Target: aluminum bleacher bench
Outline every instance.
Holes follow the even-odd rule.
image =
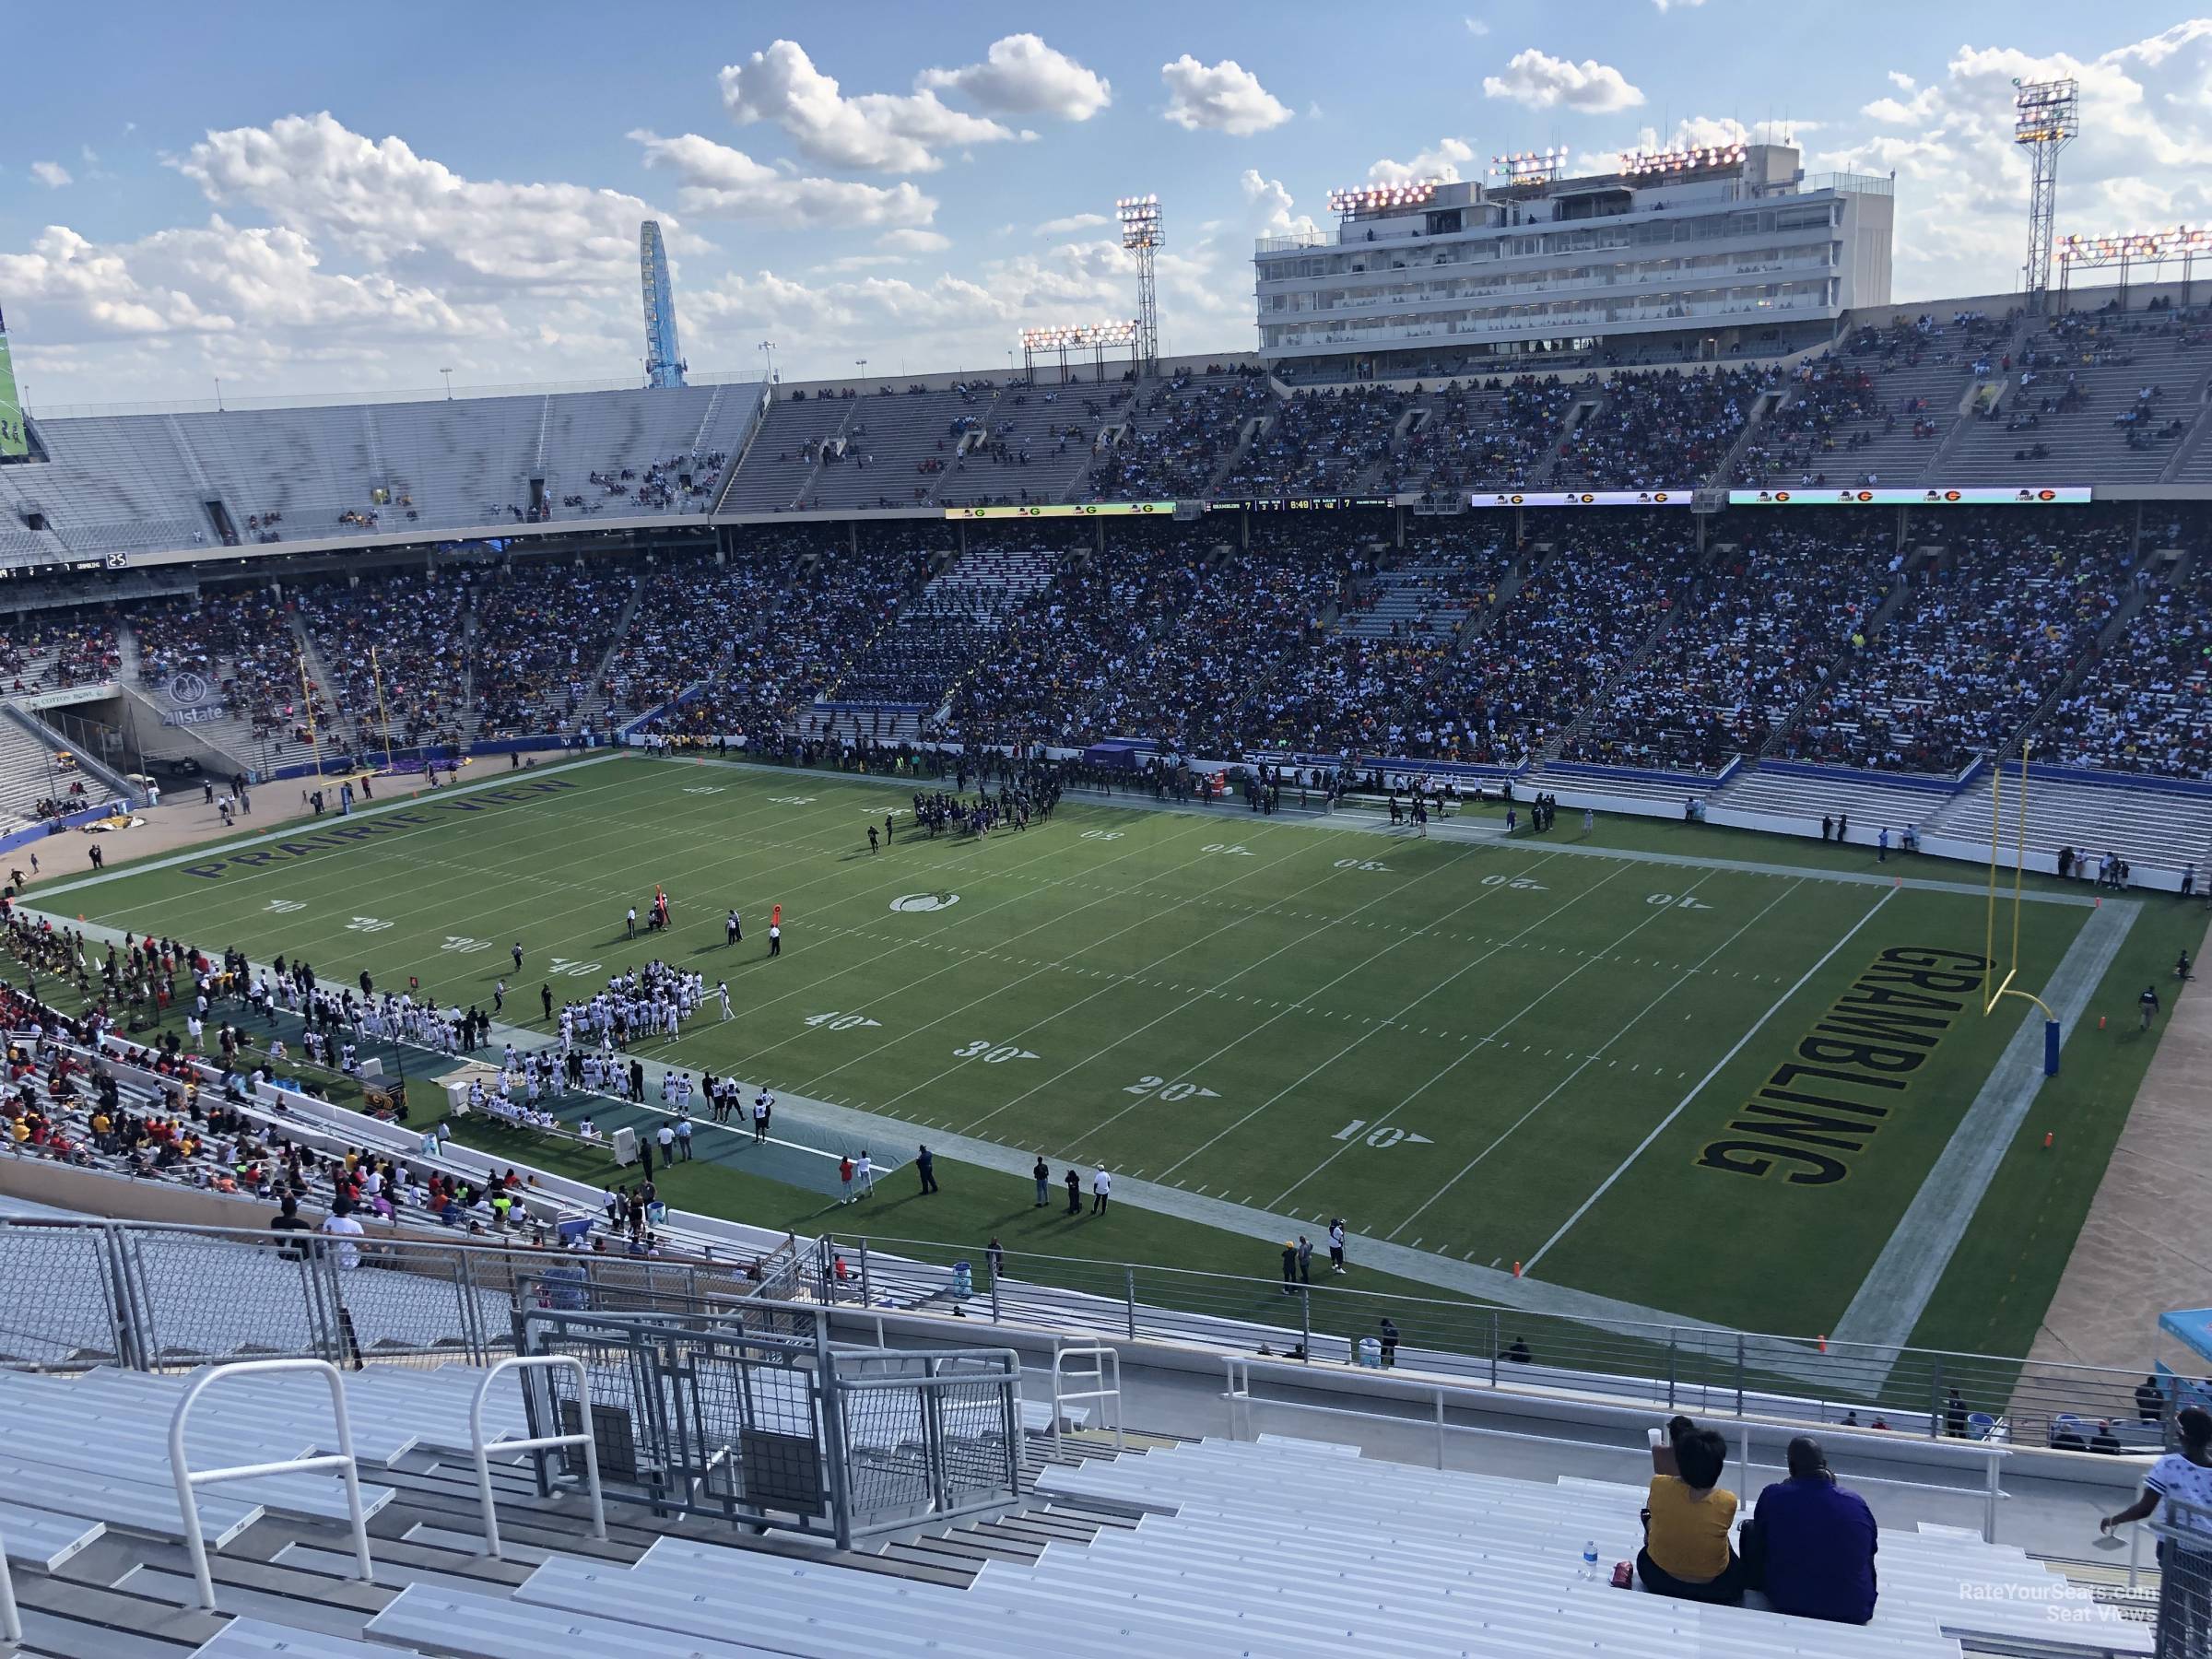
[[[418,1650],[335,1636],[253,1618],[234,1618],[223,1630],[194,1650],[190,1659],[405,1659]]]

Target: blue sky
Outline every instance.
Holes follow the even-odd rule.
[[[2086,125],[2062,172],[2061,229],[2102,232],[2203,222],[2212,199],[2212,20],[2159,6],[1867,3],[1852,8],[1701,0],[1355,8],[1334,6],[896,6],[449,5],[80,8],[86,23],[11,31],[7,81],[14,140],[0,165],[0,292],[30,406],[232,394],[435,385],[444,366],[464,384],[628,377],[639,367],[635,221],[658,214],[675,256],[685,349],[694,368],[757,369],[768,338],[786,376],[1003,365],[1019,326],[1126,316],[1132,283],[1110,222],[1116,194],[1157,190],[1168,218],[1161,276],[1163,342],[1177,354],[1250,348],[1252,237],[1322,220],[1329,187],[1408,172],[1480,177],[1492,151],[1560,143],[1594,159],[1641,140],[1788,131],[1814,168],[1899,172],[1898,294],[1930,299],[2008,288],[2024,245],[2025,168],[2008,142],[2010,77],[2079,74]]]

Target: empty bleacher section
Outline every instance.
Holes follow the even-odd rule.
[[[838,445],[844,427],[868,406],[853,389],[782,390],[767,404],[723,496],[722,511],[735,512],[783,512],[805,504],[807,487],[820,470],[824,450]]]
[[[1858,445],[1813,467],[1830,485],[1917,485],[1930,480],[1936,453],[1959,419],[1959,407],[1972,388],[2004,371],[2004,350],[2016,321],[1959,312],[1947,324],[1931,315],[1853,330],[1842,347],[1842,363],[1872,376],[1880,414],[1842,421],[1842,429],[1858,435]]]
[[[2118,522],[1997,527],[1986,519],[1961,519],[1944,550],[1906,573],[1912,591],[1862,646],[1854,642],[1776,747],[1782,756],[1890,771],[1954,775],[1976,756],[2008,745],[2090,645],[2124,596],[2129,535]]]
[[[1011,1327],[900,1321],[901,1348],[818,1302],[750,1302],[762,1287],[707,1267],[478,1248],[337,1242],[135,1226],[102,1227],[0,1220],[11,1312],[0,1402],[12,1424],[0,1521],[30,1655],[135,1659],[360,1659],[372,1653],[526,1659],[571,1651],[620,1659],[900,1659],[956,1652],[983,1659],[1055,1653],[1324,1659],[1350,1651],[1425,1659],[1856,1659],[1996,1653],[2090,1659],[2154,1652],[2153,1593],[2124,1590],[2116,1574],[1927,1519],[1980,1503],[1980,1449],[1849,1431],[1828,1439],[1840,1477],[1875,1508],[1878,1595],[1864,1626],[1782,1614],[1759,1594],[1723,1606],[1614,1589],[1611,1566],[1639,1554],[1647,1488],[1576,1471],[1629,1476],[1641,1460],[1641,1415],[1554,1396],[1562,1418],[1535,1432],[1459,1390],[1434,1431],[1392,1405],[1427,1406],[1423,1380],[1315,1367],[1282,1399],[1241,1388],[1224,1400],[1132,1347],[1112,1407],[1171,1413],[1181,1433],[1084,1430],[1088,1407],[1054,1408],[1004,1341],[1034,1338]],[[2006,1528],[2076,1535],[2086,1500],[2124,1493],[2141,1463],[2043,1452],[2033,1474],[2007,1465]],[[342,1373],[213,1371],[259,1314],[259,1350],[364,1359]],[[1769,1485],[1787,1424],[1748,1424],[1724,1480],[1746,1498]],[[206,1549],[189,1547],[177,1477],[245,1463],[262,1467],[193,1494]],[[1324,1441],[1262,1431],[1295,1396],[1334,1409]],[[359,1479],[359,1530],[335,1475],[279,1466],[338,1453]],[[450,1277],[482,1284],[480,1325],[453,1319]],[[510,1350],[580,1361],[493,1377],[487,1362]],[[588,1430],[595,1480],[574,1447],[523,1452],[525,1440]],[[111,1277],[143,1325],[108,1316]]]
[[[0,832],[12,831],[94,805],[108,794],[95,781],[77,771],[58,770],[55,745],[9,718],[0,717]],[[78,784],[91,792],[88,797],[72,794],[72,787]]]
[[[549,393],[348,405],[67,417],[37,422],[47,463],[0,469],[0,498],[18,526],[31,509],[44,515],[61,545],[76,554],[302,540],[419,528],[425,532],[502,524],[708,512],[752,421],[757,387],[705,384],[682,388]]]
[[[1692,772],[1718,772],[1735,756],[1756,756],[1826,675],[1838,651],[1873,616],[1900,560],[1886,527],[1841,521],[1811,526],[1754,518],[1743,545],[1724,547],[1679,594],[1675,620],[1646,658],[1611,686],[1563,752],[1570,760]]]

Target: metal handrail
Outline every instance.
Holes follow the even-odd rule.
[[[483,1408],[494,1381],[510,1370],[572,1368],[577,1378],[581,1431],[500,1442],[504,1451],[536,1452],[581,1445],[583,1450],[594,1536],[604,1541],[607,1535],[598,1463],[591,1417],[588,1371],[581,1357],[565,1354],[510,1356],[495,1362],[483,1376],[473,1396],[470,1410],[470,1433],[488,1553],[494,1559],[502,1559],[489,1472],[488,1451],[483,1430]]]
[[[18,1646],[23,1641],[23,1629],[4,1541],[0,1541],[0,1641]]]
[[[287,1473],[337,1472],[343,1478],[360,1583],[375,1583],[342,1376],[326,1359],[282,1359],[232,1362],[199,1371],[186,1387],[171,1418],[169,1437],[170,1457],[185,1538],[202,1609],[217,1611],[217,1603],[194,1496],[197,1488],[220,1482]],[[312,1371],[324,1376],[331,1392],[338,1450],[336,1453],[199,1471],[190,1469],[184,1441],[189,1414],[199,1397],[212,1383],[235,1375]]]
[[[1476,1405],[1491,1399],[1490,1392],[1391,1375],[1387,1381],[1412,1399],[1426,1397],[1432,1403],[1436,1468],[1445,1469],[1447,1436],[1456,1433],[1542,1445],[1557,1450],[1563,1441],[1559,1434],[1513,1430],[1446,1421],[1446,1402],[1460,1398]],[[1247,1430],[1256,1430],[1251,1410],[1255,1403],[1279,1408],[1398,1422],[1409,1420],[1395,1414],[1290,1399],[1257,1399],[1253,1391],[1253,1359],[1225,1355],[1226,1383],[1223,1397],[1229,1408],[1230,1439],[1242,1440]],[[1983,1541],[1994,1543],[1998,1503],[2009,1496],[2000,1486],[2000,1465],[2013,1452],[2001,1441],[1983,1441],[1955,1446],[1943,1441],[1942,1465],[1983,1465]],[[1879,1432],[1838,1432],[1823,1430],[1823,1445],[1844,1444],[1884,1452],[1901,1446],[1924,1447],[1928,1443],[1915,1437]],[[1738,1498],[1748,1501],[1752,1419],[1738,1419]],[[1857,1484],[1892,1486],[1916,1490],[1964,1490],[1933,1482],[1853,1475]],[[1649,1423],[1652,1414],[1630,1407],[1597,1406],[1598,1411]],[[1643,1453],[1644,1446],[1610,1446],[1599,1441],[1574,1441],[1590,1450]],[[1276,1367],[1284,1380],[1304,1383],[1309,1375],[1298,1367]],[[1766,1430],[1796,1432],[1799,1426],[1783,1420],[1759,1424]]]
[[[1062,1447],[1063,1402],[1094,1399],[1112,1402],[1116,1452],[1124,1449],[1124,1418],[1122,1401],[1119,1348],[1109,1346],[1062,1347],[1055,1345],[1052,1375],[1053,1417],[1052,1430],[1055,1453]],[[1072,1373],[1078,1379],[1088,1375],[1100,1383],[1097,1388],[1086,1391],[1067,1391],[1061,1386],[1065,1373],[1064,1362],[1070,1358],[1088,1358],[1094,1362],[1090,1371]],[[1112,1383],[1107,1384],[1107,1362],[1111,1359]]]

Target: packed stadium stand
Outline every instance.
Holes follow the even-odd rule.
[[[1684,339],[1622,340],[1515,359],[1542,372],[1473,374],[1471,360],[1433,359],[1428,378],[1371,381],[1317,363],[1195,359],[1088,378],[982,376],[763,388],[757,382],[32,418],[34,459],[0,468],[0,535],[35,571],[0,635],[0,691],[18,703],[90,699],[43,718],[56,729],[129,732],[88,758],[117,779],[150,754],[265,775],[350,755],[649,737],[1080,745],[1122,738],[1177,757],[1486,769],[1625,802],[1703,785],[1718,804],[1797,825],[1832,810],[1965,830],[1982,762],[2027,748],[2053,781],[2177,866],[2203,853],[2205,520],[2189,480],[2211,475],[2212,334],[2202,312],[2159,294],[2119,311],[2104,289],[2037,318],[2000,302],[1865,308],[1821,335],[1790,324],[1711,354]],[[1722,506],[1717,488],[1899,490],[1983,482],[2121,488],[2130,498],[2017,510],[1876,506],[1851,516]],[[66,740],[20,729],[10,798],[20,819],[55,804],[40,757]],[[1697,511],[1567,510],[1579,492],[1699,489]],[[1004,524],[959,517],[1172,502],[1155,515]]]

